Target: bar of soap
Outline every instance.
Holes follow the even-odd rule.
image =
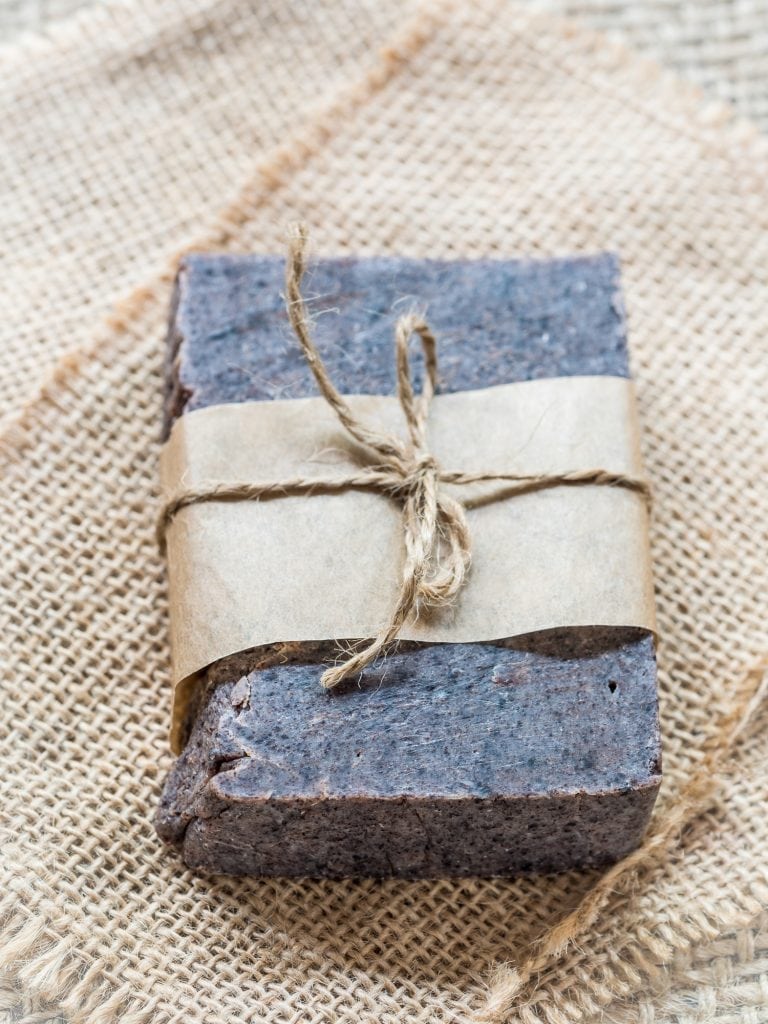
[[[350,875],[416,877],[483,876],[560,870],[615,861],[639,844],[661,781],[654,640],[646,630],[596,627],[551,630],[496,643],[407,645],[331,693],[320,688],[321,661],[334,655],[334,644],[290,644],[236,654],[210,666],[188,717],[186,746],[167,779],[156,818],[157,831],[194,869],[239,875],[340,877]],[[394,393],[392,331],[397,315],[414,306],[424,311],[439,340],[441,391],[459,391],[542,377],[629,374],[618,265],[613,255],[532,262],[321,259],[313,265],[303,288],[315,309],[333,310],[317,320],[316,341],[341,392]],[[164,433],[185,413],[214,404],[314,396],[315,384],[290,333],[281,297],[284,261],[277,257],[197,255],[187,257],[179,270],[169,329]],[[254,586],[275,586],[275,581],[254,579]]]

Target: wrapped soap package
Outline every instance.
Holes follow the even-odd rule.
[[[467,509],[472,562],[466,583],[451,606],[411,618],[387,653],[328,692],[318,684],[321,672],[380,628],[395,597],[403,563],[401,509],[395,496],[352,487],[182,504],[166,525],[175,695],[172,740],[180,756],[166,783],[155,823],[162,839],[179,847],[186,864],[206,871],[252,875],[429,877],[549,871],[613,861],[638,845],[660,784],[653,603],[644,493],[588,480],[516,493],[494,493],[492,484],[441,485]],[[491,471],[557,481],[599,468],[609,484],[643,477],[617,262],[611,255],[538,261],[431,261],[403,259],[322,259],[313,263],[302,288],[317,319],[312,331],[325,368],[356,417],[408,439],[396,393],[393,333],[400,315],[419,309],[437,339],[439,390],[426,417],[431,459],[459,475]],[[347,479],[367,458],[327,406],[289,324],[283,297],[283,258],[200,254],[186,257],[177,277],[168,342],[162,480],[166,502],[191,485],[225,489],[233,482]],[[424,382],[423,362],[413,357],[417,392]]]

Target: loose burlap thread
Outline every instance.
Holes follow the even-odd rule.
[[[12,158],[3,227],[13,257],[4,271],[2,393],[9,411],[2,442],[3,826],[0,960],[8,974],[7,1002],[20,993],[28,1016],[54,1009],[73,1021],[464,1021],[479,1013],[528,1022],[685,1020],[672,988],[677,972],[694,987],[696,956],[718,955],[717,937],[748,926],[768,904],[767,737],[759,703],[766,638],[765,494],[766,352],[766,146],[751,129],[702,104],[675,81],[588,34],[500,3],[257,5],[210,3],[105,4],[53,37],[6,59],[2,87],[18,104],[2,126]],[[647,463],[657,497],[653,541],[659,591],[660,665],[666,784],[642,852],[593,889],[593,872],[541,879],[416,882],[291,882],[195,878],[157,844],[149,820],[164,772],[167,659],[163,574],[153,535],[162,336],[175,254],[186,244],[233,250],[279,251],[287,219],[310,218],[320,252],[399,253],[420,256],[544,255],[613,247],[622,257]]]

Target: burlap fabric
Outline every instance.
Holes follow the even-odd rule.
[[[592,0],[526,0],[531,7],[577,19],[623,40],[626,44],[700,84],[709,93],[733,104],[740,113],[755,120],[765,132],[768,128],[768,7],[763,0]],[[52,23],[97,0],[0,0],[0,43],[16,38],[20,33],[48,31]]]
[[[698,83],[711,94],[731,103],[743,114],[755,120],[765,132],[768,128],[768,6],[764,0],[595,0],[528,0],[534,7],[584,20],[591,26],[624,40],[627,44]]]
[[[110,3],[4,58],[1,89],[8,197],[0,209],[6,256],[2,277],[2,489],[0,496],[3,674],[1,960],[7,1006],[21,996],[29,1022],[57,1013],[74,1022],[459,1022],[479,1013],[526,1022],[633,1021],[731,1020],[744,1007],[765,1020],[765,932],[756,923],[768,905],[768,738],[759,700],[768,643],[766,540],[768,149],[753,129],[707,107],[675,80],[586,32],[497,0],[472,3],[279,2],[245,5],[233,0]],[[654,544],[661,632],[660,660],[666,780],[652,830],[640,855],[589,897],[596,873],[510,881],[308,883],[195,878],[158,844],[149,823],[162,779],[170,764],[164,570],[153,540],[163,330],[173,266],[182,247],[282,252],[288,221],[308,220],[317,251],[445,256],[544,255],[612,248],[622,255],[647,462],[656,489]],[[756,965],[757,980],[700,967],[735,958]],[[548,930],[575,907],[563,931]]]

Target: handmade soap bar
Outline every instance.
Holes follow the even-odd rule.
[[[403,645],[383,661],[329,694],[318,686],[319,664],[334,654],[334,644],[283,644],[226,657],[209,668],[190,711],[186,746],[167,781],[156,820],[157,832],[193,867],[231,874],[419,877],[548,871],[614,860],[638,844],[661,781],[653,637],[645,630],[597,627],[556,629],[498,643]],[[629,374],[617,261],[607,256],[525,263],[503,261],[447,262],[381,259],[317,261],[304,287],[315,308],[332,311],[318,319],[317,342],[332,376],[342,393],[393,393],[392,330],[398,314],[411,307],[423,309],[439,339],[441,390],[458,391],[544,377]],[[176,418],[196,409],[224,403],[314,396],[315,384],[289,331],[282,298],[282,259],[196,255],[185,259],[178,277],[169,332],[165,435]],[[254,579],[254,587],[277,586],[279,581]]]

